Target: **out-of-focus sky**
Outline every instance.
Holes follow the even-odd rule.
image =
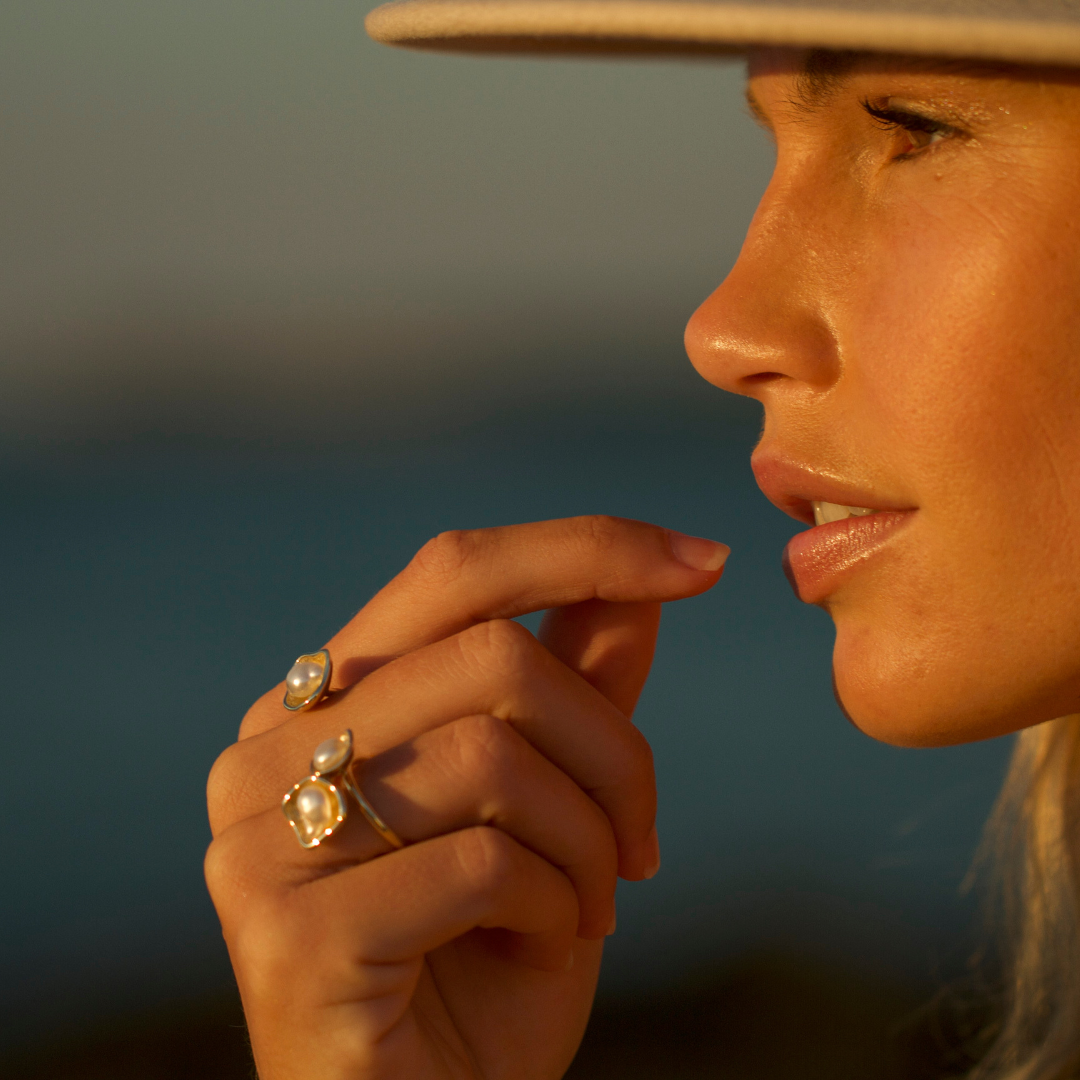
[[[168,433],[345,436],[442,422],[505,400],[589,393],[616,381],[627,394],[692,386],[677,343],[685,318],[727,271],[767,177],[772,149],[744,112],[739,63],[493,59],[417,54],[376,45],[363,34],[364,2],[272,0],[6,0],[0,20],[0,432],[23,446]]]

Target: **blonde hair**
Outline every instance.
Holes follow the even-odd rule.
[[[1019,734],[1004,785],[988,823],[982,862],[993,866],[997,881],[993,917],[1003,933],[1001,963],[1003,973],[1000,1018],[993,1027],[991,1047],[968,1080],[1068,1080],[1080,1076],[1080,795],[1080,715],[1071,715],[1032,727]]]

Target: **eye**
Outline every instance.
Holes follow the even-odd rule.
[[[905,160],[914,157],[924,150],[944,140],[962,134],[957,128],[928,116],[903,108],[874,105],[864,100],[862,107],[882,129],[898,133],[900,145],[894,159]]]

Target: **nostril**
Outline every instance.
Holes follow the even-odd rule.
[[[766,383],[786,377],[780,372],[760,372],[751,375],[745,376],[743,382],[754,385]]]

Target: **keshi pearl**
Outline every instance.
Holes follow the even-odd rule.
[[[324,782],[309,780],[301,783],[284,807],[286,816],[296,829],[302,841],[307,844],[320,840],[337,825],[342,810],[333,792]]]
[[[297,663],[291,668],[286,678],[287,691],[294,698],[305,699],[311,695],[318,689],[323,677],[324,668],[321,664],[306,660]]]
[[[317,747],[312,758],[312,772],[323,773],[333,772],[341,767],[346,761],[351,753],[352,743],[351,732],[347,731],[338,737],[326,740]]]
[[[331,801],[326,792],[313,785],[305,785],[301,789],[293,799],[296,804],[298,815],[316,829],[330,824],[332,816]]]

